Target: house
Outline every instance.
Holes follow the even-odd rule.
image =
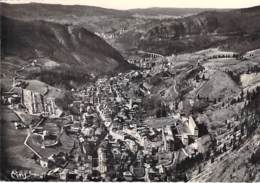
[[[102,129],[101,128],[97,128],[95,131],[95,136],[101,136],[102,134]]]
[[[125,171],[127,172],[123,172],[123,175],[126,181],[132,181],[133,179],[133,174],[129,171]]]
[[[172,152],[162,152],[158,153],[158,161],[159,165],[166,165],[164,166],[171,164],[172,162],[174,157]]]
[[[150,93],[151,90],[153,86],[149,84],[146,82],[144,82],[141,87],[147,92]]]
[[[130,170],[134,176],[135,178],[139,180],[144,178],[145,174],[145,167],[142,165],[138,163],[136,165],[132,165],[130,168]]]
[[[68,179],[69,171],[69,169],[65,169],[58,175],[60,176],[60,180],[65,181],[69,180]]]
[[[26,128],[26,125],[22,124],[24,123],[18,122],[14,122],[14,125],[16,129],[22,129]]]
[[[67,131],[72,133],[76,133],[80,132],[81,128],[81,123],[79,121],[75,121],[71,124],[67,124],[66,127],[66,129]]]
[[[104,175],[107,171],[107,167],[106,162],[107,164],[107,159],[106,152],[104,148],[100,147],[99,149],[98,147],[98,169],[100,173]]]
[[[12,105],[17,104],[19,103],[21,98],[20,97],[20,96],[15,93],[11,93],[5,92],[4,94],[3,92],[2,98],[2,102],[3,104],[7,104]]]
[[[94,134],[94,129],[92,128],[85,128],[85,127],[81,129],[81,133],[85,136],[88,137],[92,137]]]
[[[184,124],[180,124],[177,126],[176,127],[178,133],[176,136],[177,138],[178,136],[184,146],[188,145],[189,143],[189,135],[191,134],[188,127]]]
[[[33,109],[32,95],[32,91],[24,89],[22,91],[22,102],[29,112],[31,114],[32,114],[34,110]]]
[[[183,122],[176,126],[177,131],[178,135],[177,133],[176,137],[179,137],[183,144],[185,146],[189,144],[194,140],[198,138],[198,128],[195,122],[191,116],[188,118],[182,117],[182,120]]]
[[[198,128],[193,118],[191,117],[193,116],[189,116],[189,118],[187,122],[187,125],[191,133],[191,135],[195,136],[193,137],[198,137],[198,132],[199,134],[198,129]]]
[[[50,164],[49,165],[49,160],[41,159],[40,158],[40,163],[41,167],[46,168],[48,168]]]
[[[171,126],[167,125],[164,129],[164,131],[165,137],[167,141],[172,140],[174,140],[173,135],[171,128]]]
[[[53,163],[57,166],[62,167],[66,166],[68,161],[67,157],[68,157],[66,153],[60,152],[56,154],[52,154],[52,155],[48,157],[48,160],[52,163]]]

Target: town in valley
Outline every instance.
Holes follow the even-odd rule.
[[[6,28],[3,32],[3,45],[1,68],[1,163],[1,180],[12,181],[138,181],[146,182],[209,181],[241,181],[245,182],[260,181],[260,50],[257,46],[260,42],[259,25],[258,32],[253,32],[253,25],[244,26],[252,32],[233,32],[233,27],[240,25],[238,21],[231,27],[226,28],[226,21],[218,17],[227,16],[233,21],[247,17],[260,18],[259,7],[250,9],[211,11],[191,12],[175,16],[161,12],[160,16],[151,10],[149,15],[142,13],[141,9],[125,14],[111,10],[92,10],[100,14],[90,18],[90,32],[85,30],[83,17],[92,15],[79,15],[83,7],[69,7],[72,14],[58,22],[60,14],[34,14],[33,9],[29,17],[25,12],[19,17],[17,11],[25,11],[31,6],[0,4],[11,11],[1,13],[2,23]],[[194,31],[199,24],[187,25],[192,31],[182,31],[190,21],[202,21],[203,15],[208,19],[205,25],[212,27]],[[38,8],[39,4],[31,3],[32,7]],[[204,34],[203,30],[208,33],[204,37],[198,37]],[[72,26],[69,21],[79,23]],[[108,31],[103,27],[113,27]],[[50,5],[49,10],[57,5]],[[248,49],[241,48],[244,44]],[[111,20],[111,25],[105,25]]]

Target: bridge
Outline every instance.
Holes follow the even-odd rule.
[[[165,57],[163,55],[156,53],[148,52],[140,50],[140,51],[137,52],[140,54],[142,54],[147,56],[151,58],[160,58],[158,57],[162,58]]]

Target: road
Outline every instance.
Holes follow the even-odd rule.
[[[176,88],[176,80],[174,80],[173,85],[174,92],[176,93],[176,96],[178,96],[178,92]]]
[[[32,147],[27,144],[27,142],[31,134],[30,130],[28,128],[27,133],[28,133],[26,138],[24,142],[24,145],[28,148],[36,155],[41,159],[42,159],[42,156],[35,151]]]

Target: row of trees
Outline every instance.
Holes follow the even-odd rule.
[[[254,90],[250,91],[248,91],[245,93],[244,94],[243,89],[240,94],[237,98],[232,99],[230,104],[233,105],[233,104],[241,102],[245,100],[245,99],[249,102],[251,102],[253,100],[259,95],[260,91],[260,86],[257,86]],[[256,104],[255,102],[254,104]]]

